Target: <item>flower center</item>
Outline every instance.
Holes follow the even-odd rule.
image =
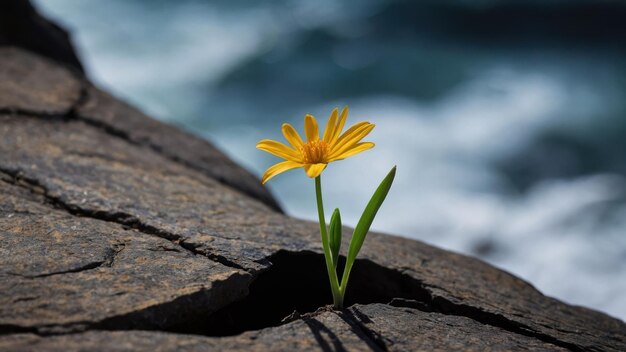
[[[313,140],[315,141],[310,141],[303,145],[301,148],[304,163],[309,164],[322,163],[326,162],[327,158],[328,151],[327,144],[322,140]]]

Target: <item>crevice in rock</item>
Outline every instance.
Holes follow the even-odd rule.
[[[285,323],[284,319],[295,311],[301,314],[315,312],[318,308],[332,303],[329,285],[323,255],[309,251],[297,252],[280,251],[267,259],[272,263],[270,268],[259,274],[250,286],[248,295],[240,301],[231,304],[207,317],[172,328],[173,332],[189,333],[213,336],[226,336],[235,335],[247,331],[281,325]],[[387,303],[396,297],[426,300],[428,292],[409,276],[364,259],[358,259],[353,269],[345,301],[346,305],[376,303]],[[345,259],[341,257],[340,268]]]
[[[116,127],[96,119],[86,117],[81,115],[78,111],[90,99],[89,94],[89,84],[81,78],[81,87],[78,95],[75,101],[64,111],[55,112],[51,113],[20,108],[6,107],[0,107],[0,115],[21,115],[34,118],[45,119],[54,119],[58,121],[79,121],[114,137],[121,139],[134,146],[147,148],[161,156],[194,171],[246,196],[261,202],[273,210],[283,214],[283,212],[278,203],[272,197],[263,197],[254,192],[241,187],[225,178],[218,175],[213,175],[209,173],[204,169],[186,160],[166,151],[162,147],[147,140],[143,141],[139,141],[133,138],[125,131]]]
[[[81,272],[98,268],[106,264],[106,261],[96,261],[94,262],[90,262],[84,265],[66,270],[59,271],[41,274],[35,275],[25,275],[11,272],[7,272],[7,274],[31,279],[48,277],[58,275]]]
[[[280,251],[267,259],[273,264],[270,268],[258,276],[249,288],[249,294],[242,300],[225,307],[209,316],[170,328],[174,332],[198,334],[212,336],[226,336],[235,335],[247,331],[282,325],[295,319],[283,319],[291,315],[307,317],[306,313],[315,312],[318,308],[332,303],[323,255],[308,251],[298,252]],[[357,304],[381,303],[450,315],[461,316],[514,333],[524,335],[574,351],[582,351],[586,349],[539,332],[525,325],[508,319],[501,315],[484,311],[478,308],[467,305],[453,303],[443,297],[433,296],[427,285],[405,273],[384,267],[366,259],[358,259],[354,266],[345,300],[346,306]],[[354,324],[381,349],[385,349],[385,338],[374,333],[363,323],[365,315],[357,316],[354,307],[339,313],[347,322]],[[345,258],[341,257],[339,267],[343,267]]]
[[[83,265],[65,270],[58,271],[34,275],[27,275],[16,273],[10,272],[6,272],[7,275],[16,276],[29,279],[33,279],[42,278],[65,274],[82,272],[95,269],[102,267],[113,267],[116,257],[125,247],[125,243],[120,243],[115,245],[111,248],[107,248],[106,251],[104,260],[90,262]],[[29,300],[27,299],[21,299],[24,300]]]
[[[219,284],[208,291],[202,290],[189,295],[178,297],[170,302],[86,325],[78,323],[67,326],[38,327],[34,329],[15,326],[0,326],[0,334],[23,332],[34,332],[41,335],[60,334],[88,330],[152,330],[219,337],[236,335],[247,331],[279,326],[301,318],[305,322],[329,309],[319,309],[332,303],[323,255],[309,251],[293,252],[282,250],[266,259],[272,264],[269,269],[257,274],[252,283],[244,283],[236,296],[241,298],[234,302],[231,290],[220,290]],[[407,307],[425,312],[465,317],[486,325],[494,326],[509,332],[534,338],[573,351],[596,351],[593,347],[575,345],[537,331],[521,323],[513,321],[499,314],[488,312],[476,307],[452,302],[442,296],[433,296],[427,285],[405,273],[379,265],[367,259],[356,259],[345,301],[347,309],[335,313],[352,327],[354,333],[359,336],[375,350],[387,350],[387,339],[369,328],[370,319],[352,305],[361,304],[382,303],[397,307]],[[345,258],[340,257],[340,267],[344,266]],[[229,279],[239,277],[244,274],[237,274]]]
[[[161,238],[167,239],[173,242],[180,239],[180,236],[166,232],[152,226],[144,224],[133,216],[122,212],[95,211],[78,207],[74,205],[66,203],[59,198],[51,195],[45,186],[41,184],[36,180],[28,177],[18,170],[13,170],[0,167],[0,172],[10,176],[10,178],[4,177],[2,179],[11,184],[25,188],[33,193],[43,195],[46,203],[55,208],[63,210],[75,216],[91,218],[108,222],[112,222],[130,228],[136,229],[143,233],[154,235]]]
[[[412,308],[427,312],[434,312],[449,315],[466,317],[486,325],[493,326],[513,333],[530,337],[573,351],[600,351],[593,348],[580,346],[560,340],[552,336],[539,332],[524,324],[509,319],[499,314],[488,312],[476,307],[462,304],[454,303],[441,296],[437,296],[431,298],[427,303],[409,299],[395,299],[390,302],[391,306]]]
[[[248,274],[235,273],[224,279],[212,281],[210,287],[202,287],[195,291],[177,296],[170,301],[164,302],[116,316],[112,316],[98,321],[77,321],[64,324],[39,325],[35,326],[23,326],[11,324],[0,324],[0,336],[21,333],[31,333],[40,336],[47,336],[71,334],[95,330],[120,331],[138,330],[159,331],[171,331],[170,327],[179,325],[189,320],[195,320],[199,316],[209,315],[218,307],[223,306],[234,299],[244,296],[247,292],[246,288],[250,278]]]
[[[252,330],[281,325],[284,318],[296,311],[302,313],[313,312],[320,307],[332,303],[322,255],[311,252],[294,252],[280,251],[266,260],[272,264],[268,270],[259,274],[250,287],[246,297],[209,315],[196,315],[183,323],[163,327],[164,331],[198,334],[210,336],[229,336]],[[346,295],[346,307],[352,304],[389,303],[394,306],[408,307],[425,311],[465,317],[518,334],[524,335],[574,351],[593,350],[560,340],[498,314],[488,312],[476,307],[452,302],[441,296],[433,296],[427,285],[405,273],[380,266],[368,260],[358,259],[353,271],[349,288]],[[26,178],[18,171],[0,168],[0,172],[11,177],[0,177],[3,181],[26,188],[36,194],[42,194],[47,202],[72,214],[112,222],[133,228],[143,233],[167,239],[190,253],[202,255],[225,266],[246,270],[238,264],[218,255],[211,255],[205,252],[199,253],[193,245],[183,242],[180,237],[145,224],[129,214],[91,211],[66,204],[61,200],[48,194],[46,188],[35,180]],[[86,270],[105,264],[109,261],[90,263],[77,271]],[[345,259],[341,258],[340,269]],[[115,260],[113,254],[110,264]]]
[[[12,301],[12,303],[24,302],[31,301],[41,298],[38,296],[26,296],[24,297],[20,297]]]
[[[160,245],[156,248],[148,248],[147,250],[155,252],[176,252],[180,253],[181,251],[177,248],[171,248]]]
[[[198,334],[212,336],[230,336],[246,331],[281,325],[284,318],[295,311],[303,313],[312,312],[320,307],[332,303],[322,255],[311,252],[293,252],[281,251],[266,259],[273,264],[268,270],[259,274],[249,289],[250,293],[242,300],[231,304],[211,314],[194,316],[181,323],[159,327],[165,331]],[[487,312],[479,308],[453,302],[441,296],[433,296],[428,285],[404,273],[380,266],[368,260],[359,259],[355,265],[346,298],[346,304],[389,303],[394,306],[409,307],[426,312],[433,312],[464,317],[514,333],[527,336],[574,351],[595,350],[563,341],[496,313]],[[245,269],[222,256],[198,252],[193,245],[185,244],[180,237],[145,224],[129,214],[91,211],[64,203],[61,199],[51,196],[43,185],[34,180],[26,178],[18,171],[0,168],[0,172],[11,177],[0,177],[4,181],[27,189],[36,194],[43,195],[47,202],[72,214],[112,222],[136,229],[143,233],[167,239],[187,251],[205,256],[224,265],[238,269]],[[104,261],[90,264],[76,271],[87,270],[107,263]],[[131,324],[128,328],[147,328],[144,326]]]
[[[25,176],[19,171],[4,168],[0,166],[0,175],[5,174],[0,179],[10,184],[24,188],[36,194],[42,195],[46,203],[55,208],[63,210],[74,216],[90,218],[113,223],[137,230],[141,233],[154,236],[168,240],[177,246],[194,255],[200,255],[208,259],[232,268],[247,271],[249,270],[236,263],[233,262],[222,256],[209,253],[205,251],[200,252],[195,250],[195,246],[185,243],[180,235],[174,234],[144,223],[132,215],[120,212],[95,211],[87,209],[81,208],[75,205],[66,203],[57,197],[50,195],[46,188],[36,180]]]
[[[77,77],[80,83],[80,88],[78,97],[72,105],[70,109],[67,113],[66,116],[71,119],[75,117],[79,108],[86,104],[89,99],[89,94],[88,83],[85,79],[81,77]]]
[[[258,200],[277,212],[284,213],[278,204],[272,197],[261,197],[254,192],[236,185],[228,179],[220,176],[208,173],[205,169],[174,154],[168,152],[163,147],[148,140],[137,140],[123,130],[99,120],[81,115],[78,111],[81,107],[87,103],[90,98],[88,94],[88,83],[84,82],[81,88],[81,94],[79,98],[67,115],[69,119],[79,121],[98,129],[112,136],[122,139],[128,143],[136,146],[149,148],[157,154],[174,162],[195,171],[212,179],[223,185],[254,199]],[[235,166],[234,162],[230,161]]]
[[[206,316],[210,316],[217,308],[226,305],[234,300],[245,296],[250,279],[249,273],[235,273],[222,280],[212,281],[210,287],[203,288],[191,293],[178,296],[171,301],[149,307],[122,315],[108,318],[88,326],[86,330],[139,330],[172,331],[172,326],[179,326],[189,321],[194,321]]]
[[[228,267],[239,269],[247,272],[251,272],[251,270],[235,262],[230,260],[224,256],[209,252],[205,250],[201,251],[197,251],[197,246],[191,243],[184,242],[184,240],[177,243],[182,247],[196,254],[205,256],[212,260]]]
[[[28,333],[36,334],[37,336],[37,331],[35,328],[23,327],[15,325],[9,324],[0,324],[0,336],[5,335],[15,334]]]
[[[61,112],[47,112],[30,110],[21,108],[5,107],[0,107],[0,116],[3,115],[7,117],[19,115],[23,116],[32,117],[40,119],[53,119],[61,121],[67,121],[72,120],[66,115],[72,110],[71,106],[69,110]]]
[[[227,179],[216,175],[208,174],[205,169],[177,156],[167,152],[160,146],[149,141],[138,141],[133,138],[125,131],[103,122],[93,119],[85,117],[77,113],[72,113],[71,119],[79,121],[98,129],[112,136],[122,139],[126,142],[135,146],[148,148],[157,154],[169,160],[201,174],[229,188],[261,202],[277,212],[284,213],[277,203],[268,198],[265,199],[259,198],[259,195],[240,187]]]

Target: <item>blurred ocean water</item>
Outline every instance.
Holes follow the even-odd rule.
[[[626,6],[618,2],[580,1],[567,4],[559,1],[415,1],[365,0],[357,8],[348,0],[247,2],[243,1],[37,0],[38,8],[70,29],[91,78],[148,113],[203,136],[219,145],[227,154],[259,175],[277,159],[253,148],[259,138],[281,139],[280,123],[289,122],[301,129],[305,112],[325,121],[333,106],[350,105],[349,124],[366,119],[378,125],[369,138],[378,147],[355,158],[331,165],[324,174],[327,208],[341,207],[345,223],[354,224],[378,182],[395,163],[399,166],[396,182],[373,227],[480,257],[531,282],[544,293],[574,304],[589,306],[626,320],[626,193],[626,45]],[[274,178],[268,185],[289,214],[304,218],[315,218],[313,184],[299,169]]]

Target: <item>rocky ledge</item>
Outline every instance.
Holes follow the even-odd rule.
[[[442,250],[416,241],[371,232],[356,265],[347,298],[349,308],[340,312],[319,308],[331,302],[316,224],[287,217],[255,177],[242,169],[207,142],[152,119],[90,84],[80,73],[20,49],[0,47],[0,350],[22,351],[125,350],[376,350],[531,350],[626,351],[626,324],[594,310],[569,305],[544,295],[524,281],[476,259]]]

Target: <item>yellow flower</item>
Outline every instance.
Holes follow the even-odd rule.
[[[257,144],[257,148],[282,158],[286,160],[268,168],[262,178],[262,183],[285,171],[296,168],[303,167],[310,178],[314,178],[320,175],[328,163],[343,159],[374,147],[374,142],[359,142],[371,132],[375,125],[368,122],[359,122],[340,135],[347,118],[349,108],[345,107],[339,116],[337,107],[333,110],[330,116],[322,138],[320,140],[317,121],[312,115],[307,114],[304,119],[306,138],[306,144],[301,138],[297,131],[288,123],[282,124],[282,131],[285,138],[289,143],[291,147],[279,142],[271,140],[262,140]]]

